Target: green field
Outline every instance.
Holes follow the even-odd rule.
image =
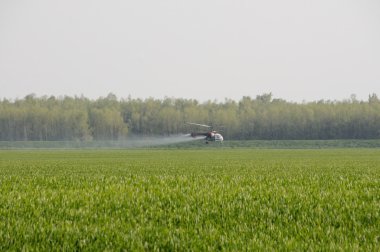
[[[91,250],[165,250],[193,250],[197,251],[236,250],[350,250],[380,251],[380,149],[347,149],[271,150],[238,148],[240,149],[172,150],[153,149],[132,150],[0,150],[0,250]]]
[[[136,141],[127,138],[125,141],[0,141],[0,149],[128,149],[141,148],[178,149],[233,149],[237,148],[274,149],[314,149],[337,148],[380,148],[380,139],[349,139],[327,140],[228,140],[221,143],[213,143],[207,144],[202,140],[173,143],[165,143],[165,138],[167,141],[170,137],[150,137],[146,138],[140,138]]]

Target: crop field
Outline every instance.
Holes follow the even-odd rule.
[[[0,150],[0,250],[72,251],[77,250],[175,251],[254,250],[349,250],[380,251],[380,149],[311,149],[307,150],[271,149],[243,149],[223,149],[183,150],[169,149],[85,150]]]

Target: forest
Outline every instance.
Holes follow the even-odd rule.
[[[21,99],[10,100],[5,98],[0,101],[0,141],[56,141],[67,140],[80,141],[103,140],[124,140],[131,136],[153,136],[179,134],[203,130],[185,123],[194,122],[212,125],[214,129],[220,131],[226,139],[237,140],[241,139],[254,140],[259,139],[272,140],[331,139],[380,139],[380,100],[376,94],[370,94],[367,101],[357,100],[354,94],[348,99],[340,101],[323,100],[311,102],[296,103],[274,98],[271,93],[258,95],[254,98],[246,96],[237,101],[226,98],[223,102],[215,101],[200,102],[193,99],[171,98],[157,99],[153,98],[141,99],[129,98],[121,99],[111,94],[94,100],[83,97],[76,97],[65,96],[61,97],[47,96],[38,97],[32,93]]]

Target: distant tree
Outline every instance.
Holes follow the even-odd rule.
[[[82,140],[115,140],[128,137],[128,135],[168,135],[189,132],[189,127],[185,122],[196,122],[211,125],[222,132],[227,139],[307,139],[380,138],[380,102],[377,94],[370,94],[367,101],[359,101],[354,94],[348,99],[341,101],[322,100],[315,102],[292,103],[281,99],[274,99],[271,93],[256,96],[254,100],[246,95],[238,102],[228,99],[223,102],[209,101],[202,103],[192,99],[178,99],[166,97],[162,100],[152,98],[144,99],[119,99],[111,93],[96,100],[90,100],[84,97],[60,97],[48,96],[38,97],[33,94],[27,95],[22,99],[10,100],[4,99],[0,101],[0,141],[21,141]]]

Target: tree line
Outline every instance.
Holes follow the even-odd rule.
[[[202,102],[192,99],[171,98],[159,99],[150,98],[144,99],[119,99],[113,94],[94,100],[83,97],[54,97],[29,95],[21,99],[12,100],[4,99],[0,101],[0,141],[47,141],[70,140],[86,141],[95,140],[113,140],[128,139],[130,135],[145,136],[179,134],[205,130],[185,123],[194,122],[211,125],[222,133],[226,139],[365,139],[380,139],[380,101],[376,94],[370,94],[367,101],[359,101],[353,96],[349,99],[341,101],[321,101],[298,103],[290,102],[280,99],[274,99],[270,93],[257,96],[253,98],[246,96],[238,101],[226,99],[222,102],[214,101]]]

